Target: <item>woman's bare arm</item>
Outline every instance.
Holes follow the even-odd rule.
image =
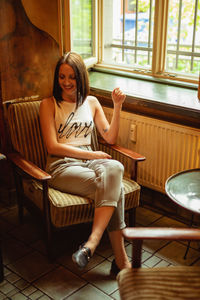
[[[110,124],[109,123],[99,102],[95,97],[92,97],[91,104],[94,116],[94,120],[98,130],[107,143],[113,144],[116,142],[119,130],[120,120],[120,114],[122,107],[123,102],[124,102],[126,97],[124,93],[118,88],[117,88],[113,90],[112,94],[112,98],[114,105],[113,113],[112,118]]]

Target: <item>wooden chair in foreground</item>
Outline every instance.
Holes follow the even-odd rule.
[[[183,241],[194,240],[200,240],[200,229],[182,228],[127,228],[122,231],[126,240],[132,240],[132,269],[125,269],[121,270],[117,277],[121,299],[124,300],[164,300],[181,300],[185,299],[190,300],[195,300],[200,299],[200,266],[175,266],[155,268],[141,268],[141,253],[143,240],[179,240]]]
[[[12,143],[13,152],[6,155],[13,167],[14,176],[16,181],[16,187],[18,198],[19,217],[21,221],[23,217],[23,207],[28,208],[31,212],[36,209],[42,217],[46,230],[47,250],[50,258],[53,253],[53,237],[52,233],[57,230],[62,229],[68,226],[83,223],[91,222],[93,218],[94,207],[93,202],[89,199],[75,195],[64,193],[52,188],[48,186],[48,180],[52,177],[44,171],[47,153],[43,141],[40,129],[39,112],[40,101],[35,101],[29,100],[24,102],[14,101],[10,101],[7,105],[6,116]],[[101,150],[109,152],[115,159],[122,160],[122,164],[127,159],[132,161],[132,170],[129,174],[125,173],[127,176],[123,181],[125,192],[125,209],[129,215],[129,226],[134,226],[135,218],[135,209],[139,206],[140,192],[140,186],[136,183],[137,177],[137,163],[146,159],[145,157],[125,148],[115,145],[113,146],[107,145],[103,141]],[[99,144],[95,130],[92,137],[93,148],[98,150]]]

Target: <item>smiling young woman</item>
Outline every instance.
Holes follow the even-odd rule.
[[[111,273],[117,274],[120,269],[131,267],[124,245],[124,240],[122,234],[122,230],[126,225],[124,221],[124,190],[122,182],[124,168],[122,164],[103,151],[93,151],[91,147],[91,136],[94,125],[107,143],[114,144],[117,138],[119,130],[120,114],[126,96],[119,88],[115,88],[111,95],[113,103],[113,115],[109,123],[97,98],[89,95],[89,85],[88,72],[81,56],[74,52],[68,52],[61,57],[58,62],[55,70],[54,81],[53,96],[43,100],[40,105],[40,120],[42,132],[48,153],[46,169],[48,173],[52,175],[49,185],[61,191],[73,194],[78,194],[89,198],[94,201],[95,209],[92,230],[91,234],[86,242],[82,241],[79,248],[72,256],[73,262],[80,268],[84,268],[88,263],[100,241],[104,231],[107,227],[115,258],[112,264]]]

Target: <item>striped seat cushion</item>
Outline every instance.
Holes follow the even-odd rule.
[[[51,220],[52,224],[56,227],[64,227],[70,225],[82,223],[92,221],[93,218],[94,208],[93,200],[83,197],[62,192],[53,188],[49,187],[49,196],[50,204]],[[135,182],[129,179],[125,178],[123,180],[125,195],[125,209],[128,209],[139,206],[140,190],[140,186]],[[35,203],[38,208],[43,209],[42,192],[42,186],[34,181],[30,181],[24,180],[23,184],[24,190],[25,195]]]
[[[200,299],[200,267],[196,266],[177,266],[173,267],[152,268],[124,269],[118,274],[117,278],[121,299],[122,300],[162,300],[160,299],[172,300],[176,299],[177,300],[195,300]]]

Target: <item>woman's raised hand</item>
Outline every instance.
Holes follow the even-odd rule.
[[[115,88],[112,93],[112,99],[115,105],[116,104],[120,104],[120,105],[125,101],[126,95],[122,92],[120,88]]]

